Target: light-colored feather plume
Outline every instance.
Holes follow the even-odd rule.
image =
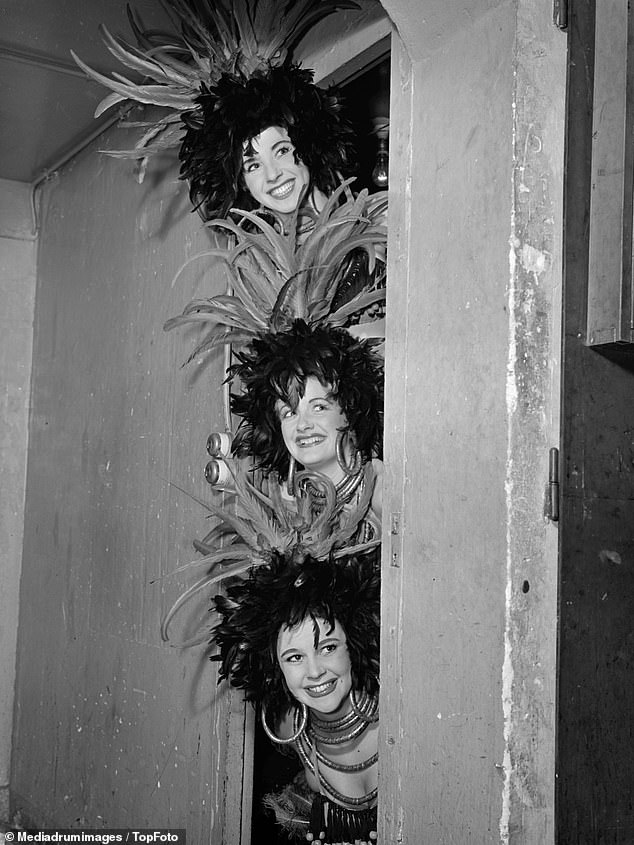
[[[260,486],[252,480],[252,472],[240,461],[226,456],[225,460],[232,479],[228,497],[233,503],[231,508],[202,500],[198,496],[188,495],[219,521],[201,544],[205,555],[180,567],[169,574],[206,572],[181,594],[163,618],[161,625],[161,635],[164,640],[169,640],[169,627],[176,614],[195,596],[230,578],[245,575],[251,568],[269,563],[274,553],[307,556],[323,561],[332,554],[336,558],[348,553],[361,554],[377,546],[379,540],[350,547],[346,546],[369,511],[377,475],[370,462],[363,467],[362,492],[356,504],[347,510],[338,503],[334,486],[324,475],[317,480],[326,497],[317,509],[309,486],[301,484],[304,474],[315,480],[315,473],[298,473],[296,481],[298,492],[293,503],[284,499],[277,479],[273,475]],[[204,641],[204,636],[188,641],[186,645]]]
[[[369,195],[365,190],[354,198],[347,187],[354,180],[346,180],[331,196],[325,206],[314,218],[314,225],[300,245],[295,225],[291,225],[289,235],[255,213],[235,211],[243,216],[242,224],[222,219],[210,221],[207,225],[213,230],[232,233],[234,245],[223,253],[217,252],[230,271],[228,282],[234,293],[191,301],[181,314],[167,321],[164,328],[170,330],[179,326],[197,324],[201,325],[201,336],[188,361],[222,344],[231,343],[234,348],[267,331],[283,331],[299,318],[311,324],[344,325],[352,316],[385,299],[384,276],[375,277],[371,288],[363,290],[348,302],[336,309],[332,307],[339,286],[345,279],[347,260],[356,249],[367,253],[369,266],[374,268],[377,259],[385,255],[387,236],[386,225],[387,193]]]
[[[203,85],[214,85],[224,73],[248,76],[271,65],[282,65],[308,30],[336,10],[359,9],[355,0],[289,0],[283,3],[275,0],[160,0],[173,25],[173,32],[147,30],[138,15],[129,8],[128,19],[138,47],[112,33],[102,24],[100,31],[106,48],[126,68],[139,78],[135,79],[115,72],[110,78],[87,65],[75,52],[70,51],[74,60],[87,76],[111,91],[99,104],[95,117],[124,102],[158,106],[171,110],[170,117],[161,116],[153,124],[154,131],[144,133],[132,150],[105,151],[120,156],[143,158],[169,147],[179,147],[183,133],[173,131],[173,119],[196,108],[195,100]]]

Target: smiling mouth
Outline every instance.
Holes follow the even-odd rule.
[[[319,435],[313,435],[308,437],[296,438],[296,443],[299,448],[306,448],[321,444],[325,438]]]
[[[319,698],[327,695],[334,690],[337,682],[336,678],[329,681],[318,685],[304,688],[306,692],[310,697]]]
[[[281,185],[274,188],[269,191],[269,195],[278,200],[287,198],[293,191],[295,182],[292,179],[285,182]]]

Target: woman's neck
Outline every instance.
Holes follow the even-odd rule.
[[[296,216],[297,235],[299,240],[313,228],[314,222],[314,217],[321,212],[327,201],[327,196],[319,189],[313,186],[307,193],[300,205],[298,212],[285,213],[275,212],[284,230],[284,232],[288,234],[291,223]]]
[[[352,709],[349,696],[342,701],[342,703],[337,710],[328,713],[324,713],[314,708],[310,708],[311,713],[314,713],[318,720],[322,722],[328,722],[333,723],[347,716],[351,713]]]

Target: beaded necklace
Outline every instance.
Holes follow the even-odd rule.
[[[317,764],[321,763],[332,770],[345,773],[353,773],[366,770],[378,761],[378,751],[362,762],[350,764],[340,763],[328,757],[318,748],[317,743],[334,746],[349,742],[362,735],[372,722],[378,718],[378,699],[372,698],[364,692],[361,701],[345,716],[333,721],[321,720],[312,712],[308,728],[300,732],[295,744],[303,765],[318,780],[322,793],[331,800],[345,807],[357,808],[375,802],[378,792],[376,787],[361,797],[351,797],[340,792],[327,780]],[[294,733],[300,730],[300,715],[297,710],[294,717]],[[339,732],[346,729],[344,733]]]

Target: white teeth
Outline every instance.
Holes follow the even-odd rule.
[[[282,199],[289,195],[292,191],[294,186],[292,180],[280,186],[275,188],[270,191],[270,195],[277,199]]]
[[[324,683],[317,686],[309,687],[308,689],[309,693],[318,694],[323,692],[331,686],[333,682],[329,681]]]

